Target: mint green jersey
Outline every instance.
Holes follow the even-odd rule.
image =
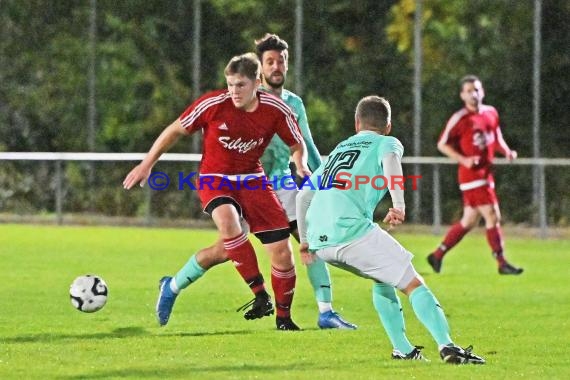
[[[265,173],[275,185],[275,189],[278,189],[281,183],[280,179],[285,176],[291,176],[291,171],[289,167],[290,157],[290,148],[275,134],[260,160],[264,169]],[[320,153],[314,143],[309,127],[305,108],[302,99],[297,95],[283,88],[281,98],[291,109],[296,118],[298,124],[308,151],[308,165],[310,170],[316,170],[321,163]]]
[[[373,213],[377,205],[387,192],[391,183],[389,178],[385,178],[381,160],[386,154],[395,153],[401,158],[403,154],[403,147],[399,140],[393,137],[380,135],[371,131],[362,131],[357,134],[339,143],[331,153],[325,163],[320,166],[312,175],[309,183],[304,183],[303,188],[309,186],[316,191],[306,215],[307,231],[307,239],[312,251],[331,246],[346,244],[359,238],[373,228]],[[369,181],[356,186],[357,175],[360,182]],[[345,189],[341,189],[333,186],[343,186],[344,182]],[[325,189],[319,189],[319,184],[323,185]]]

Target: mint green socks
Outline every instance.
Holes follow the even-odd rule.
[[[314,291],[315,295],[317,301],[321,303],[326,303],[330,304],[332,302],[332,298],[330,274],[328,269],[325,263],[322,259],[315,255],[314,256],[314,260],[311,264],[307,265],[307,271],[309,279]]]
[[[433,294],[425,285],[422,285],[412,291],[409,297],[410,302],[416,315],[420,321],[428,330],[439,346],[446,345],[453,342],[451,341],[449,326],[443,311],[437,300]]]
[[[198,264],[196,259],[196,255],[193,255],[174,277],[176,287],[180,290],[184,289],[197,280],[207,271]]]
[[[415,348],[408,339],[405,334],[405,324],[400,301],[397,295],[394,287],[383,283],[375,283],[373,287],[373,302],[374,306],[377,311],[383,326],[392,344],[393,348],[404,354],[410,353]]]

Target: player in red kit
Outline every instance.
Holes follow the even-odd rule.
[[[499,117],[495,108],[482,103],[485,94],[481,81],[476,76],[468,75],[462,79],[460,96],[465,107],[452,115],[438,141],[438,149],[444,154],[458,162],[458,180],[464,204],[462,219],[449,229],[443,241],[434,252],[427,257],[428,262],[436,273],[440,272],[443,259],[446,253],[458,243],[479,221],[482,215],[485,221],[487,241],[498,264],[498,274],[520,275],[524,270],[513,266],[506,261],[503,250],[504,245],[500,222],[500,212],[495,190],[492,166],[495,151],[500,151],[509,161],[517,158],[517,152],[509,148],[502,135],[499,123]]]
[[[200,251],[173,277],[163,277],[160,282],[160,291],[156,311],[160,326],[167,323],[178,293],[193,281],[193,274],[204,270],[202,260],[232,260],[239,273],[255,295],[255,299],[244,307],[252,307],[243,315],[247,319],[254,319],[273,314],[273,303],[265,288],[265,282],[259,269],[254,249],[240,223],[240,218],[244,218],[255,235],[264,245],[270,254],[272,268],[271,275],[277,311],[277,328],[283,330],[298,330],[290,316],[296,276],[291,246],[288,239],[289,233],[288,220],[275,194],[265,179],[265,175],[259,159],[275,133],[290,147],[292,156],[300,176],[310,175],[303,140],[294,116],[285,103],[273,96],[259,91],[261,66],[255,54],[249,53],[232,58],[224,70],[228,89],[207,93],[196,101],[157,138],[144,160],[129,173],[122,184],[127,190],[138,183],[143,184],[149,178],[152,168],[161,155],[181,137],[201,130],[203,134],[202,158],[199,170],[198,192],[204,212],[210,214],[219,232],[218,243]]]

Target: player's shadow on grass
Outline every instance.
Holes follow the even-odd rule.
[[[126,327],[114,329],[110,332],[106,332],[86,334],[66,334],[48,333],[24,335],[0,339],[0,342],[7,343],[48,343],[65,340],[102,339],[119,339],[144,336],[169,337],[193,337],[210,336],[241,335],[250,334],[254,331],[244,330],[232,330],[208,332],[175,332],[164,334],[153,334],[142,327]]]
[[[128,338],[138,336],[150,335],[151,334],[142,327],[124,327],[115,329],[110,332],[95,333],[87,334],[67,334],[47,333],[26,335],[4,338],[0,340],[5,343],[46,343],[63,340],[88,339],[115,339]]]
[[[218,377],[223,379],[231,374],[232,377],[252,377],[254,374],[256,378],[277,377],[285,372],[289,375],[297,373],[301,376],[306,370],[324,370],[329,369],[329,366],[314,362],[303,362],[305,363],[285,364],[281,364],[261,365],[255,364],[217,365],[207,364],[203,366],[197,366],[193,365],[191,368],[181,363],[179,367],[161,368],[128,368],[111,371],[103,371],[96,373],[91,372],[72,376],[60,377],[64,379],[96,379],[119,378],[127,377],[130,378],[153,378],[157,377],[164,378],[190,378],[208,375]]]
[[[257,331],[249,330],[225,330],[223,331],[207,331],[185,332],[175,332],[164,334],[160,334],[160,336],[175,337],[191,337],[214,336],[238,335],[243,335],[255,333]]]

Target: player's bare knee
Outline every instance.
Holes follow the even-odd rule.
[[[294,265],[294,260],[291,247],[287,238],[285,240],[267,245],[267,248],[271,256],[271,264],[277,269],[282,270],[286,270],[291,269]]]
[[[222,239],[227,239],[235,237],[243,233],[243,229],[242,229],[240,224],[236,223],[232,220],[226,220],[216,223],[219,232]]]
[[[403,275],[400,281],[395,287],[400,290],[405,294],[409,296],[413,290],[424,284],[423,276],[419,275],[411,263],[410,263],[405,270]]]
[[[499,218],[497,214],[493,211],[492,211],[485,215],[485,224],[487,228],[492,228],[498,225],[499,223]]]
[[[418,278],[414,278],[405,288],[401,289],[405,294],[409,296],[414,290],[423,284]]]
[[[277,251],[272,254],[272,264],[279,269],[289,269],[294,266],[294,261],[292,251],[286,249],[284,250]]]
[[[228,257],[226,252],[223,247],[223,243],[216,243],[216,245],[200,250],[196,255],[196,259],[199,265],[204,269],[208,269],[214,266],[228,261]]]
[[[477,225],[478,219],[462,219],[460,223],[461,223],[462,227],[467,230],[471,230],[472,229]]]
[[[222,204],[214,209],[211,214],[213,219],[222,238],[225,239],[232,238],[244,232],[243,231],[240,222],[239,214],[233,205],[226,204]]]
[[[498,226],[500,225],[501,221],[501,216],[502,215],[495,213],[495,225]]]

